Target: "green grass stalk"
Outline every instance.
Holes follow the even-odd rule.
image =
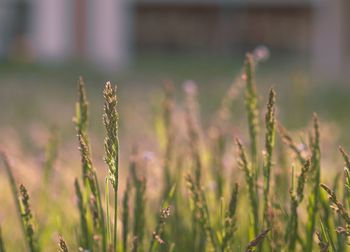
[[[57,158],[58,154],[58,131],[56,127],[53,127],[50,131],[50,135],[45,151],[44,171],[44,181],[46,185],[48,183],[52,173],[54,166],[54,164]]]
[[[113,187],[114,191],[114,219],[113,242],[113,247],[114,251],[117,251],[117,240],[118,204],[118,191],[119,157],[119,150],[118,127],[118,123],[119,117],[117,109],[117,91],[116,87],[113,88],[110,82],[107,82],[104,89],[104,97],[105,99],[103,120],[105,128],[106,133],[104,147],[105,145],[105,161],[108,166],[108,177]]]
[[[245,101],[248,119],[249,132],[251,143],[250,142],[252,165],[253,169],[255,170],[254,173],[255,180],[257,180],[258,173],[258,154],[257,150],[258,146],[258,140],[257,140],[259,129],[258,106],[258,102],[256,86],[255,73],[255,66],[254,57],[252,54],[248,53],[246,56],[244,71],[244,77],[246,81],[245,96]]]
[[[122,218],[123,232],[122,236],[123,242],[123,251],[125,252],[127,251],[128,243],[129,222],[129,203],[130,187],[130,183],[128,179],[127,181],[126,188],[124,192],[123,201],[123,209]]]
[[[21,204],[18,198],[18,192],[15,179],[12,171],[13,171],[12,165],[10,163],[5,153],[1,151],[0,152],[0,160],[2,160],[4,166],[6,171],[10,186],[10,187],[15,204],[18,216],[19,219],[22,220]],[[21,225],[22,232],[25,237],[26,234],[26,228],[23,221],[20,221]],[[28,247],[27,247],[28,249],[30,248]]]
[[[84,203],[82,192],[79,184],[78,179],[75,179],[75,184],[74,182],[75,187],[75,191],[76,193],[79,212],[80,217],[81,233],[81,246],[85,249],[91,248],[92,237],[91,236],[88,227],[88,225],[86,217],[86,207]]]
[[[224,228],[224,233],[221,246],[221,251],[224,252],[228,251],[232,251],[233,249],[232,245],[234,240],[234,235],[236,228],[236,212],[238,201],[237,203],[239,185],[236,182],[232,190],[231,197],[228,208],[225,215]]]
[[[264,178],[264,217],[264,221],[267,227],[270,228],[270,223],[268,214],[269,204],[269,197],[270,187],[271,181],[270,181],[272,162],[272,158],[275,141],[275,91],[271,88],[269,95],[269,100],[267,106],[267,112],[265,118],[266,129],[265,140],[265,150],[263,170]]]
[[[250,214],[249,214],[252,224],[252,232],[251,232],[254,237],[258,234],[259,225],[258,198],[257,192],[256,181],[254,178],[254,173],[249,165],[245,151],[239,139],[236,139],[236,143],[238,148],[239,161],[239,165],[243,170],[245,175],[245,179],[247,184],[249,196],[250,204]]]
[[[102,238],[102,251],[107,252],[107,242],[104,212],[102,206],[102,202],[99,185],[96,172],[92,164],[91,149],[89,145],[88,126],[88,102],[83,79],[80,77],[78,81],[78,100],[76,104],[76,114],[74,119],[76,126],[79,144],[79,148],[81,156],[82,174],[83,185],[86,189],[86,193],[80,192],[83,196],[83,201],[90,201],[90,208],[93,218],[95,228]],[[90,243],[87,245],[92,246]],[[83,222],[81,225],[84,226]]]
[[[164,126],[166,138],[164,158],[164,198],[168,194],[170,189],[172,185],[171,166],[171,161],[173,156],[174,146],[174,128],[173,123],[174,103],[175,105],[174,96],[174,88],[172,82],[166,82],[164,86],[164,98],[162,106],[163,110],[163,116]]]
[[[158,247],[159,244],[165,244],[164,240],[162,238],[164,226],[166,222],[170,215],[171,211],[170,205],[173,200],[175,196],[176,189],[176,185],[174,184],[170,189],[164,200],[162,204],[162,207],[159,215],[156,228],[152,235],[151,243],[149,248],[149,252],[155,252],[159,250]]]
[[[36,252],[40,251],[39,247],[38,240],[34,231],[34,226],[32,213],[30,207],[29,200],[29,196],[26,188],[21,184],[19,190],[19,199],[21,211],[21,220],[23,223],[25,230],[25,237],[27,241],[28,247],[30,252]]]
[[[220,251],[218,243],[216,234],[213,229],[210,222],[210,218],[208,206],[206,200],[205,195],[201,187],[197,185],[196,181],[189,175],[187,175],[186,178],[187,185],[189,190],[191,194],[192,200],[194,204],[194,215],[196,219],[196,221],[200,226],[203,232],[204,232],[214,251]]]
[[[133,215],[134,223],[133,227],[132,252],[136,252],[143,251],[143,242],[145,226],[145,209],[146,201],[145,197],[146,189],[146,179],[143,177],[139,178],[136,170],[137,168],[137,149],[134,149],[132,155],[130,159],[130,170],[131,176],[135,190],[134,201],[134,211]]]
[[[3,239],[2,234],[2,230],[0,225],[0,252],[5,252],[5,248]]]
[[[312,182],[311,194],[309,197],[308,208],[307,210],[308,214],[308,218],[306,230],[306,251],[311,252],[313,247],[313,243],[314,239],[313,240],[315,230],[316,220],[318,210],[320,193],[320,185],[319,187],[320,181],[321,170],[320,163],[320,139],[319,126],[318,119],[316,113],[313,116],[313,130],[312,153],[311,162]]]
[[[304,196],[304,189],[306,181],[306,177],[307,173],[310,169],[311,164],[310,160],[307,160],[304,164],[302,168],[301,172],[298,178],[296,191],[294,190],[293,181],[292,183],[292,187],[290,193],[291,202],[290,209],[290,217],[289,217],[287,229],[288,231],[285,235],[285,239],[288,244],[288,250],[291,251],[295,251],[298,234],[298,224],[299,220],[298,215],[298,207],[303,200]]]

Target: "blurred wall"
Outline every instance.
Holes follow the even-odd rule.
[[[304,53],[309,51],[311,46],[312,20],[312,6],[308,4],[256,4],[245,5],[235,2],[228,2],[222,3],[215,1],[199,3],[179,3],[175,1],[153,2],[148,1],[136,3],[135,12],[135,34],[136,48],[140,50],[182,50],[189,51],[194,50],[207,52],[211,51],[216,52],[220,51],[225,53],[229,51],[244,50],[263,44],[273,49]]]

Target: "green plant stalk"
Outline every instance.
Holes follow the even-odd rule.
[[[79,76],[79,79],[77,83],[77,90],[78,98],[77,96],[78,101],[76,103],[75,109],[76,111],[74,121],[76,126],[76,130],[78,134],[79,137],[80,135],[82,139],[85,144],[86,144],[87,148],[90,148],[89,144],[88,133],[88,117],[89,113],[88,108],[88,102],[85,88],[85,84],[83,78]],[[87,178],[88,171],[89,167],[82,165],[82,179],[84,186],[88,183]]]
[[[58,131],[56,127],[53,127],[50,132],[50,137],[46,147],[45,153],[44,172],[44,180],[46,186],[48,183],[54,167],[54,164],[57,158],[58,152]]]
[[[164,157],[164,179],[165,183],[164,190],[164,197],[166,197],[169,192],[171,188],[172,182],[171,169],[170,171],[171,160],[173,155],[174,137],[173,114],[175,100],[174,102],[174,88],[172,82],[166,82],[164,85],[164,98],[162,106],[163,110],[163,119],[166,136],[166,141]]]
[[[304,164],[302,168],[301,172],[298,178],[297,187],[296,191],[294,191],[294,185],[293,187],[294,182],[292,182],[292,188],[290,194],[291,200],[291,204],[290,209],[291,207],[290,217],[288,221],[288,228],[289,232],[285,234],[285,239],[287,243],[288,241],[288,247],[289,251],[295,251],[296,243],[298,235],[298,219],[299,221],[298,214],[298,207],[303,200],[304,196],[304,190],[306,179],[306,175],[310,168],[311,163],[309,159]],[[293,173],[292,178],[294,178],[294,174]]]
[[[323,236],[328,244],[330,244],[330,249],[331,247],[332,252],[339,252],[339,250],[336,250],[335,245],[331,236],[329,230],[323,223],[322,219],[321,218],[320,223],[321,229]]]
[[[250,202],[251,206],[250,217],[253,224],[253,235],[254,237],[258,234],[259,226],[258,199],[256,187],[256,182],[253,175],[248,163],[244,148],[243,147],[241,143],[238,139],[236,139],[236,143],[238,147],[239,155],[239,164],[241,168],[242,168],[245,174],[245,179],[247,184],[249,195]]]
[[[246,179],[248,183],[250,197],[252,209],[253,216],[254,230],[253,237],[258,236],[259,216],[258,210],[259,208],[259,204],[258,187],[257,182],[259,174],[258,157],[257,148],[258,142],[257,137],[259,130],[258,107],[258,103],[256,87],[255,73],[255,69],[254,56],[249,53],[246,55],[246,59],[244,69],[244,77],[246,81],[245,96],[245,102],[248,120],[249,134],[250,138],[251,160],[251,165],[249,173],[246,171]]]
[[[107,244],[111,244],[111,230],[110,213],[110,203],[109,186],[109,182],[108,178],[106,178],[105,183],[105,195],[106,213],[106,229],[107,235],[106,233],[107,239]]]
[[[165,207],[167,208],[162,208],[158,221],[155,231],[153,233],[151,243],[149,248],[149,252],[154,252],[158,251],[158,246],[159,244],[163,244],[166,243],[162,240],[161,236],[163,232],[164,226],[166,222],[170,215],[170,207]]]
[[[345,239],[345,237],[341,235],[335,235],[337,245],[336,246],[336,247],[339,252],[343,252],[346,251],[346,247],[347,245]],[[344,183],[340,183],[341,184],[343,189],[342,202],[348,207],[350,206],[348,205],[347,204],[347,200],[349,196],[348,190],[346,186],[346,176],[344,173]],[[342,225],[342,219],[339,215],[335,216],[335,213],[333,213],[334,223],[332,227],[333,228],[329,227],[328,226],[329,230],[334,230],[334,227],[338,227]],[[338,188],[339,188],[339,181],[341,181],[342,177],[342,173],[339,173],[334,180],[333,185],[333,190],[335,190]],[[329,211],[330,211],[329,207],[328,210]]]
[[[329,252],[329,244],[326,240],[326,238],[322,232],[322,234],[318,232],[316,232],[317,237],[319,242],[318,243],[320,251],[321,252]]]
[[[224,228],[224,233],[221,246],[221,250],[222,252],[229,251],[229,249],[233,249],[230,247],[233,242],[234,238],[235,226],[236,222],[235,217],[237,206],[238,190],[239,186],[237,182],[235,185],[232,190],[231,197],[228,209],[227,210],[225,215]]]
[[[313,247],[313,237],[315,230],[317,211],[318,213],[318,206],[320,194],[319,186],[320,182],[320,159],[319,128],[318,119],[315,113],[313,117],[313,122],[314,134],[312,148],[312,159],[311,161],[312,167],[313,183],[312,192],[309,198],[308,211],[308,220],[306,230],[306,251],[311,252]]]
[[[0,252],[5,252],[5,248],[2,235],[2,230],[0,226]]]
[[[126,252],[127,250],[127,243],[129,228],[129,199],[130,187],[130,183],[128,179],[126,186],[126,187],[123,198],[123,217],[122,221],[123,225],[123,247],[123,251]]]
[[[100,213],[100,221],[102,237],[102,241],[103,251],[107,251],[107,241],[105,221],[103,208],[102,203],[101,195],[99,186],[97,186],[97,198],[98,206],[98,210]],[[98,182],[96,172],[94,175],[94,180],[96,185],[98,185]]]
[[[166,222],[170,215],[171,211],[170,205],[173,201],[175,196],[176,188],[176,184],[174,184],[170,189],[168,193],[163,201],[160,214],[159,214],[156,228],[152,235],[151,244],[149,248],[149,252],[158,251],[158,244],[162,244],[166,243],[161,239],[161,237],[163,233],[164,226]]]
[[[321,184],[321,187],[326,191],[329,196],[329,200],[331,201],[334,206],[333,207],[336,211],[343,219],[346,223],[348,225],[350,225],[350,215],[346,210],[342,203],[339,201],[338,200],[335,193],[328,187],[324,184]]]
[[[117,233],[118,227],[117,229],[118,215],[118,182],[117,182],[115,187],[114,188],[114,230],[113,234],[114,234],[113,239],[114,243],[113,241],[115,251],[117,251]],[[116,178],[119,175],[115,175]]]
[[[320,225],[325,236],[327,241],[330,243],[332,250],[334,246],[333,242],[333,238],[329,235],[329,230],[334,230],[335,228],[333,224],[334,223],[336,222],[336,217],[339,217],[334,215],[333,215],[330,208],[329,209],[329,204],[327,198],[327,196],[325,192],[321,191],[320,194],[320,211],[321,209],[320,216]],[[341,252],[340,248],[337,252]],[[339,238],[342,236],[338,236]],[[333,190],[335,190],[334,187]],[[340,176],[335,176],[338,177]]]
[[[114,251],[117,251],[117,238],[118,206],[118,188],[119,180],[118,176],[119,170],[119,149],[118,128],[119,114],[118,116],[117,105],[118,102],[117,97],[117,91],[116,87],[112,88],[111,82],[107,82],[104,89],[104,97],[105,99],[103,120],[105,128],[106,133],[105,140],[105,161],[109,168],[108,177],[111,182],[113,186],[114,192],[114,222],[113,243],[113,247]]]
[[[84,249],[90,248],[92,239],[88,229],[88,226],[86,216],[86,208],[84,205],[83,197],[79,183],[77,179],[75,179],[75,184],[74,182],[76,194],[78,201],[78,205],[80,216],[81,229],[83,241],[82,244]]]
[[[344,170],[345,178],[345,182],[346,194],[343,196],[347,198],[346,199],[349,207],[350,205],[350,192],[349,194],[350,188],[350,173],[349,168],[345,167]]]
[[[203,191],[197,184],[195,180],[189,175],[186,178],[187,184],[190,192],[191,192],[194,205],[194,213],[196,223],[198,223],[205,234],[207,238],[211,243],[213,247],[214,251],[220,251],[218,243],[217,238],[211,226],[210,219],[209,211],[204,192]]]
[[[190,149],[193,169],[194,171],[195,182],[198,187],[200,186],[202,174],[202,163],[200,154],[199,149],[199,135],[198,130],[195,126],[195,121],[193,109],[191,109],[189,104],[186,113],[187,133],[188,131]],[[192,232],[193,250],[203,250],[204,240],[205,240],[205,236],[199,226],[195,215],[195,211],[193,208],[192,215]]]
[[[163,227],[165,223],[165,220],[159,219],[155,231],[153,233],[149,249],[149,252],[153,252],[157,251],[158,247],[159,244],[163,244],[165,243],[162,239],[160,235],[161,232],[163,232]]]
[[[30,252],[36,252],[40,251],[38,244],[38,241],[36,235],[34,231],[32,214],[29,203],[29,196],[27,190],[21,183],[19,193],[20,191],[19,198],[20,205],[21,211],[21,221],[22,221],[25,228],[25,237],[27,241],[28,247]]]
[[[219,127],[215,127],[214,130],[218,132],[217,133],[214,139],[213,143],[211,159],[212,159],[211,165],[212,167],[212,172],[215,179],[217,188],[216,193],[217,198],[219,201],[222,197],[224,192],[224,184],[223,163],[223,157],[225,153],[225,138]]]
[[[264,221],[268,228],[270,228],[270,221],[268,216],[269,200],[270,182],[270,178],[272,163],[272,158],[275,141],[275,93],[273,89],[271,89],[269,95],[269,100],[267,106],[267,112],[265,118],[266,127],[265,144],[265,149],[266,153],[265,153],[263,170],[264,176]]]
[[[340,228],[344,230],[348,230],[348,226],[350,222],[350,215],[344,206],[337,198],[335,192],[324,184],[321,184],[321,188],[328,194],[329,201],[331,202],[331,206],[333,210],[337,213],[338,217],[339,218],[334,220],[337,222],[338,230]],[[326,233],[325,237],[330,244],[333,251],[343,251],[344,249],[344,244],[339,244],[339,241],[343,240],[340,232],[337,237],[338,239],[338,246],[336,250],[335,247],[331,234],[329,232],[330,228],[329,227],[325,227],[321,221],[322,228]],[[341,225],[341,224],[344,220],[345,221],[346,225],[344,229]],[[339,219],[342,219],[343,221],[340,221]],[[348,236],[348,234],[345,235]]]
[[[86,171],[85,178],[86,183],[85,186],[88,189],[87,192],[91,192],[92,195],[95,200],[93,203],[93,207],[97,212],[99,225],[98,230],[101,235],[102,239],[102,243],[103,251],[107,251],[107,242],[106,231],[103,207],[102,206],[102,201],[96,171],[93,167],[91,159],[91,156],[89,148],[85,142],[83,136],[79,135],[78,136],[81,155],[81,161],[84,168],[82,169]]]
[[[254,58],[252,54],[248,53],[246,56],[244,77],[246,78],[245,101],[248,119],[249,132],[251,143],[251,150],[252,166],[254,170],[254,178],[256,181],[259,173],[258,168],[257,143],[257,137],[259,130],[258,107],[258,102],[256,90],[255,70],[254,63]]]
[[[145,203],[146,181],[145,177],[139,178],[136,170],[137,166],[136,159],[138,154],[136,149],[133,149],[130,164],[130,171],[132,180],[136,191],[134,197],[134,212],[133,241],[132,252],[137,252],[143,248],[139,246],[143,242],[145,223]]]
[[[199,150],[199,135],[194,123],[194,120],[193,115],[189,114],[189,112],[188,111],[186,117],[187,121],[187,125],[189,138],[189,142],[194,169],[195,176],[195,180],[198,186],[200,184],[202,173],[202,164],[200,155]]]
[[[343,157],[345,166],[344,169],[345,182],[344,185],[345,186],[344,191],[344,197],[347,202],[347,206],[350,207],[350,175],[349,171],[350,167],[350,160],[348,155],[345,151],[341,146],[339,146],[339,150],[341,153]]]
[[[13,169],[5,153],[1,151],[0,152],[0,158],[2,161],[6,171],[10,185],[11,190],[13,198],[15,202],[16,209],[17,211],[18,217],[21,221],[22,217],[21,210],[21,206],[20,202],[18,198],[18,192],[15,179],[12,172]],[[20,220],[22,232],[25,237],[26,234],[26,229],[24,224],[22,220],[21,222]],[[29,249],[28,245],[26,243],[27,248]]]
[[[135,208],[134,211],[134,231],[133,229],[134,236],[135,242],[134,240],[133,252],[137,252],[143,248],[139,246],[139,245],[143,243],[144,232],[145,220],[144,212],[145,202],[145,197],[146,183],[145,179],[138,179],[136,182]]]
[[[80,193],[88,197],[91,192],[95,200],[94,207],[98,214],[99,228],[99,232],[102,238],[102,251],[107,252],[107,242],[105,222],[99,185],[96,172],[92,164],[91,157],[91,152],[89,144],[88,129],[88,102],[86,93],[85,89],[85,85],[82,77],[80,77],[78,81],[78,100],[76,104],[76,115],[74,120],[76,125],[76,129],[78,134],[79,146],[81,154],[82,170],[82,177],[83,183],[86,189],[87,189],[86,193]]]

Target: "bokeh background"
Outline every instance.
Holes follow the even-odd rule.
[[[289,129],[297,131],[309,125],[312,113],[317,111],[324,129],[325,142],[331,142],[333,147],[338,143],[348,147],[350,143],[349,124],[350,88],[349,84],[350,48],[349,17],[350,3],[346,0],[115,0],[0,0],[0,146],[15,160],[17,174],[26,184],[33,185],[39,181],[36,176],[45,156],[45,148],[53,128],[57,129],[59,137],[59,161],[55,165],[57,170],[65,169],[64,179],[68,180],[67,186],[73,185],[74,176],[80,172],[76,135],[73,122],[76,94],[76,83],[79,76],[83,76],[86,82],[90,105],[90,126],[94,156],[98,167],[104,172],[103,155],[103,129],[102,120],[103,102],[102,91],[104,83],[109,80],[118,86],[121,121],[122,162],[126,165],[132,145],[136,143],[148,153],[156,153],[159,149],[156,136],[155,121],[161,102],[164,82],[171,80],[176,88],[176,96],[179,103],[184,99],[183,83],[192,79],[198,86],[202,122],[204,127],[208,124],[234,80],[240,77],[245,52],[259,49],[266,53],[265,60],[257,66],[257,79],[261,108],[264,104],[269,87],[274,86],[277,92],[278,117]],[[231,110],[233,121],[241,122],[245,120],[243,93],[239,92]],[[12,236],[8,212],[0,209],[0,219],[6,236]],[[9,205],[11,200],[0,196],[1,201]],[[29,190],[35,193],[35,186],[29,186]],[[68,167],[77,167],[76,171],[69,171]],[[57,197],[65,197],[57,191]]]
[[[102,0],[96,1],[80,0],[1,0],[0,8],[0,133],[9,128],[16,130],[16,134],[26,135],[31,124],[56,125],[63,130],[73,128],[70,120],[73,114],[76,82],[79,75],[84,76],[90,90],[93,113],[92,117],[101,112],[102,102],[101,88],[107,79],[118,84],[122,110],[143,111],[139,113],[126,113],[124,119],[139,120],[149,114],[144,112],[157,97],[165,80],[173,80],[181,97],[182,83],[190,78],[198,84],[204,117],[216,109],[235,77],[240,74],[245,53],[261,46],[268,48],[270,56],[257,70],[259,90],[264,94],[270,86],[275,86],[280,97],[279,104],[287,126],[296,128],[304,126],[313,110],[328,120],[339,122],[342,127],[348,123],[348,71],[350,55],[350,36],[347,25],[349,21],[348,12],[350,5],[346,0],[325,1],[319,0],[244,0]],[[93,118],[92,127],[100,125],[100,118]],[[345,136],[344,141],[349,142],[350,136]],[[136,132],[143,132],[142,127]]]

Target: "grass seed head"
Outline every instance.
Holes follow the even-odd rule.
[[[63,252],[67,252],[69,251],[66,243],[62,236],[59,236],[59,243],[60,251]]]
[[[107,163],[109,170],[109,178],[115,190],[117,189],[118,182],[119,150],[118,127],[119,115],[117,109],[117,102],[118,104],[117,95],[117,91],[116,87],[113,88],[110,82],[107,82],[105,86],[103,94],[105,99],[103,120],[105,128],[106,133],[104,145],[105,149],[105,162]]]

